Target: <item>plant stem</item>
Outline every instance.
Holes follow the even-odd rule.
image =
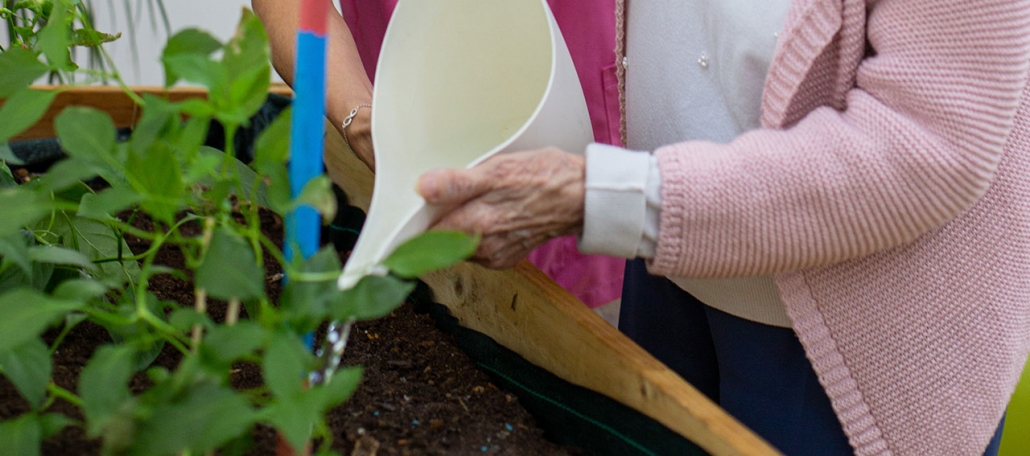
[[[83,406],[82,400],[75,394],[51,382],[47,386],[47,391],[51,396],[65,400],[76,407],[81,409]]]
[[[280,264],[285,266],[287,263],[284,256],[281,251],[271,240],[266,237],[262,235],[260,238],[261,243],[267,252]]]
[[[138,105],[143,106],[145,101],[129,87],[122,77],[113,60],[109,54],[103,46],[98,46],[106,64],[111,68],[111,75],[115,80],[120,88]]]
[[[289,273],[288,276],[290,281],[310,282],[323,282],[334,281],[338,279],[340,275],[340,271],[314,272],[307,272],[295,271]]]
[[[195,309],[198,314],[206,314],[207,310],[207,295],[206,290],[198,287],[195,291]],[[191,350],[195,352],[198,348],[202,338],[203,328],[199,323],[193,326],[191,333]]]
[[[182,353],[186,354],[190,353],[190,349],[180,341],[178,331],[173,327],[158,318],[145,307],[142,311],[138,311],[137,314],[141,319],[148,323],[163,334],[165,340],[171,344]]]
[[[51,356],[55,353],[57,349],[64,339],[77,324],[78,323],[68,324],[66,322],[61,331],[56,338],[49,349]]]
[[[102,258],[97,260],[93,260],[92,263],[97,264],[111,263],[116,262],[133,261],[137,261],[144,258],[151,253],[149,250],[141,254],[132,256],[127,256]]]
[[[233,298],[229,300],[227,311],[225,323],[229,326],[233,326],[238,320],[239,312],[241,303],[239,298]]]
[[[208,247],[212,239],[215,222],[213,218],[209,217],[205,219],[203,232],[202,232],[200,249],[202,258],[206,255]],[[195,308],[197,313],[202,314],[207,314],[207,294],[205,289],[201,288],[195,288]],[[193,351],[197,351],[202,338],[202,326],[198,324],[192,328],[191,339],[191,347]]]

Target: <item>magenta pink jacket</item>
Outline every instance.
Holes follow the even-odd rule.
[[[578,72],[592,122],[595,141],[608,144],[618,144],[620,119],[619,97],[613,51],[615,44],[614,0],[601,0],[585,8],[580,2],[548,0],[549,4],[563,34]],[[590,307],[595,307],[621,297],[622,277],[625,260],[604,256],[579,254],[576,245],[576,239],[572,236],[555,239],[538,248],[528,256],[529,260]],[[341,10],[353,36],[369,78],[373,80],[379,54],[385,32],[397,0],[340,0]]]
[[[1030,348],[1030,90],[1026,89],[1030,53],[1030,0],[794,0],[778,41],[763,94],[762,129],[746,133],[728,145],[686,141],[657,150],[663,180],[660,237],[650,271],[670,276],[717,277],[774,274],[787,312],[857,454],[981,455],[1001,418]],[[623,48],[623,0],[619,0],[619,53]]]

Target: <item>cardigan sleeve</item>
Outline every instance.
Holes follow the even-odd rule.
[[[939,227],[975,204],[991,183],[1015,115],[1030,60],[1030,0],[941,1],[937,0],[881,0],[870,5],[866,24],[867,54],[858,65],[853,88],[846,93],[844,109],[818,106],[786,130],[762,129],[746,133],[728,144],[684,142],[657,149],[662,178],[662,209],[656,257],[649,262],[652,273],[689,277],[726,277],[768,274],[825,265],[875,253],[911,241]],[[833,63],[817,62],[808,74],[834,70]],[[805,93],[798,92],[794,103],[805,103]],[[769,73],[769,86],[782,74]]]

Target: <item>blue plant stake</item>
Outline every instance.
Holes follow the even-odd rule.
[[[324,173],[323,156],[324,134],[327,18],[328,4],[327,0],[302,0],[297,37],[297,46],[294,87],[295,94],[292,113],[291,127],[289,178],[292,198],[297,198],[310,180]],[[284,254],[289,262],[298,254],[306,260],[318,251],[320,236],[320,217],[317,211],[309,206],[300,206],[286,215]],[[313,334],[308,334],[304,340],[310,349],[313,345]]]
[[[324,172],[323,153],[325,102],[327,7],[327,0],[302,0],[297,39],[296,68],[294,86],[295,93],[294,106],[291,122],[290,161],[289,175],[292,198],[298,197],[307,183]],[[286,216],[286,238],[285,253],[288,260],[298,253],[305,259],[315,254],[319,246],[320,218],[316,210],[308,206],[300,206]]]

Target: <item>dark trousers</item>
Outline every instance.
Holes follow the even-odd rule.
[[[793,330],[761,324],[730,315],[705,305],[667,279],[647,274],[643,259],[627,262],[619,324],[621,331],[786,455],[838,455],[853,454],[848,441],[825,393]],[[1002,426],[999,427],[985,455],[997,455]]]

